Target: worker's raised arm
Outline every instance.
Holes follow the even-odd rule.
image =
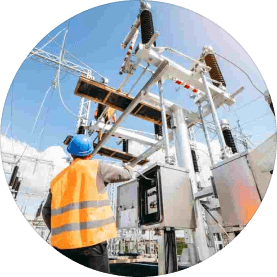
[[[131,179],[133,175],[133,171],[132,167],[126,166],[127,167],[119,166],[115,165],[104,162],[100,162],[99,165],[99,171],[105,183],[114,183],[127,181]]]

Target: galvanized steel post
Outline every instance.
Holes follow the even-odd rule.
[[[188,127],[186,121],[184,120],[184,116],[182,108],[175,105],[170,108],[172,114],[173,122],[172,126],[174,133],[176,151],[178,166],[183,167],[189,171],[189,175],[191,183],[192,191],[193,195],[198,192],[197,186],[193,163],[191,153],[191,149],[190,144]],[[195,246],[199,253],[199,258],[201,262],[209,257],[209,252],[204,225],[202,214],[202,208],[199,200],[193,199],[194,203],[196,222],[197,226],[195,234]]]
[[[171,164],[171,160],[169,150],[169,143],[168,132],[166,115],[164,102],[163,91],[163,84],[161,80],[159,80],[158,83],[159,89],[160,103],[162,119],[163,133],[163,137],[165,149],[165,161],[167,164]]]
[[[227,157],[225,140],[224,139],[222,131],[220,125],[216,110],[214,103],[209,87],[207,83],[206,77],[204,74],[204,72],[200,72],[201,79],[202,79],[206,94],[207,94],[207,98],[210,106],[211,112],[215,126],[216,126],[217,134],[221,148],[224,154],[224,155],[222,156]]]
[[[203,130],[205,137],[207,145],[210,158],[211,164],[213,167],[214,165],[214,161],[211,149],[211,146],[209,134],[206,126],[204,120],[203,116],[203,112],[201,104],[199,104],[199,113],[203,128]]]

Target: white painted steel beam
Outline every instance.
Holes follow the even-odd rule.
[[[158,141],[154,139],[144,136],[139,134],[134,131],[134,132],[123,129],[125,128],[120,127],[118,128],[117,128],[113,134],[116,137],[131,140],[138,142],[142,144],[151,146],[156,144]],[[90,131],[100,130],[102,129],[105,133],[109,131],[112,127],[112,125],[107,124],[106,127],[104,123],[100,122],[99,122],[97,126],[96,121],[92,121],[92,125],[89,128]]]
[[[199,199],[204,198],[210,196],[212,196],[214,194],[212,186],[208,187],[207,187],[202,190],[197,192],[197,193],[194,194],[194,199]]]
[[[146,159],[156,152],[157,151],[163,146],[164,142],[164,140],[162,139],[160,140],[156,143],[156,144],[152,146],[143,153],[136,158],[135,160],[130,163],[130,166],[134,167],[136,165],[142,160]]]
[[[165,71],[167,70],[169,65],[168,61],[163,61],[157,69],[155,73],[154,74],[145,85],[137,95],[132,101],[121,115],[116,122],[111,128],[105,135],[102,140],[98,143],[92,154],[92,157],[98,153],[98,152],[101,148],[108,140],[113,134],[120,125],[130,113],[134,110],[138,103],[140,103],[148,90],[153,85],[162,78],[160,77],[163,76]]]
[[[206,98],[204,91],[205,91],[204,85],[199,73],[194,71],[188,70],[176,63],[163,56],[156,52],[154,48],[147,49],[145,45],[139,43],[137,54],[137,58],[143,60],[148,63],[152,65],[158,67],[166,59],[169,63],[169,67],[163,76],[163,80],[177,80],[182,82],[187,83],[198,89],[200,92],[196,94],[197,96],[195,100],[200,103],[204,101]],[[215,86],[211,83],[207,83],[213,97],[218,97],[224,100],[224,104],[231,105],[235,103],[234,99],[232,98],[230,94],[220,88]]]
[[[125,111],[124,111],[116,122],[105,135],[102,140],[98,143],[92,154],[92,157],[96,155],[101,148],[108,140],[113,134],[120,125],[125,119],[134,109],[141,100],[142,100],[145,93],[143,90],[139,92],[139,93],[133,100],[129,105]]]
[[[89,69],[64,59],[61,62],[59,57],[43,50],[36,48],[34,48],[30,53],[30,58],[38,61],[52,67],[57,68],[58,68],[60,64],[61,68],[61,69],[73,75],[80,76],[80,75],[91,79],[92,77],[92,71]]]

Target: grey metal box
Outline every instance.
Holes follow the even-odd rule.
[[[117,187],[117,197],[116,218],[117,228],[120,229],[138,228],[138,183],[137,179],[129,181],[129,182]]]
[[[155,163],[148,168],[141,172],[143,175],[156,167],[159,169],[159,190],[161,205],[161,212],[162,214],[160,222],[141,226],[145,229],[150,228],[166,227],[185,228],[195,228],[195,221],[193,209],[193,204],[191,190],[191,186],[189,176],[185,169],[179,167]],[[138,206],[140,202],[138,198],[138,191],[139,182],[135,180],[118,187],[117,226],[119,228],[135,228],[138,222],[139,212],[139,208]],[[136,221],[133,217],[137,214]],[[137,196],[134,196],[136,192]],[[128,225],[129,223],[129,227],[125,227]]]
[[[215,166],[212,170],[214,178],[222,215],[224,226],[245,226],[250,220],[258,208],[261,202],[256,186],[255,181],[249,167],[247,159],[247,152],[242,154],[238,154],[226,159]]]

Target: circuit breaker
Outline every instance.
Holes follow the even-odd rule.
[[[180,228],[194,228],[195,226],[190,180],[187,172],[183,168],[155,163],[145,170],[135,179],[118,187],[117,208],[117,228],[124,229],[140,227],[145,228],[171,227]]]

